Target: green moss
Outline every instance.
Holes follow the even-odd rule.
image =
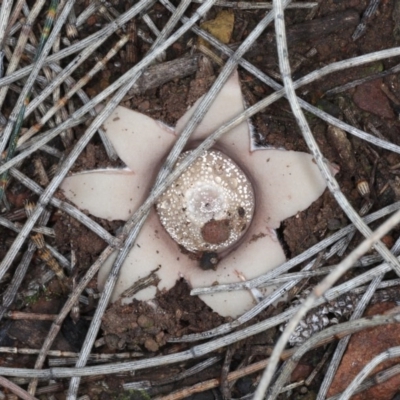
[[[24,305],[28,306],[36,303],[39,299],[41,295],[40,291],[37,291],[36,293],[30,296],[25,297],[24,300]]]
[[[365,76],[368,76],[375,73],[381,72],[384,70],[384,66],[382,62],[375,62],[368,66],[364,69],[365,73]]]

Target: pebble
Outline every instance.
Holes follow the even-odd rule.
[[[353,96],[353,100],[356,105],[361,109],[369,112],[379,116],[385,118],[393,119],[395,116],[388,99],[381,89],[382,80],[376,80],[369,82],[365,83],[357,87]]]

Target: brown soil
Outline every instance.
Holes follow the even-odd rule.
[[[114,304],[105,312],[100,337],[104,337],[105,344],[93,352],[106,353],[136,351],[146,358],[189,349],[192,345],[167,343],[169,338],[211,329],[227,321],[210,310],[199,298],[190,296],[187,284],[182,280],[168,293],[159,293],[157,311],[149,304],[136,301],[131,305]],[[290,36],[289,49],[292,63],[299,61],[293,72],[296,79],[333,62],[398,45],[394,31],[400,22],[394,10],[394,1],[382,0],[377,12],[368,23],[365,35],[354,42],[351,37],[358,20],[345,24],[341,18],[350,10],[353,16],[362,14],[369,2],[365,0],[326,0],[321,3],[313,21],[334,15],[337,21],[331,33],[314,35],[312,29],[303,30],[300,37]],[[333,96],[324,95],[327,90],[378,71],[388,69],[398,63],[397,57],[335,73],[302,88],[297,92],[302,98],[345,121],[369,132],[371,124],[390,142],[400,145],[400,123],[398,119],[400,96],[400,80],[398,75],[391,75]],[[357,211],[368,201],[372,201],[372,212],[400,199],[399,163],[400,155],[381,149],[349,135],[339,140],[329,133],[326,123],[307,113],[307,119],[324,156],[340,168],[337,179],[343,192]],[[143,93],[130,95],[122,104],[173,126],[194,101],[209,89],[221,67],[213,64],[195,75],[173,80]],[[284,222],[278,232],[288,258],[295,256],[349,223],[347,217],[327,190],[311,207]],[[56,237],[45,240],[68,258],[74,250],[77,262],[69,283],[81,277],[106,246],[103,240],[62,211],[50,207],[51,215],[48,226],[54,229]],[[307,152],[307,148],[286,100],[280,100],[252,119],[258,144]],[[10,310],[31,313],[54,314],[63,306],[65,295],[56,279],[35,292],[31,288],[47,269],[35,254],[26,276]],[[156,382],[181,372],[196,364],[196,362],[143,371],[130,375],[97,377],[96,381],[86,379],[81,383],[81,394],[89,394],[91,399],[107,399],[122,398],[121,384],[135,380]],[[0,346],[40,348],[50,326],[49,321],[3,320],[0,326]],[[229,371],[263,359],[279,336],[278,330],[274,329],[230,347]],[[279,73],[272,25],[250,49],[245,58],[266,73]],[[81,323],[77,324],[71,320],[51,348],[64,351],[79,351],[89,323],[83,317],[91,317],[97,300],[95,296],[81,312]],[[84,90],[92,98],[133,66],[124,49]],[[71,172],[100,168],[124,166],[120,160],[110,161],[99,140],[96,136],[82,153]],[[166,394],[208,379],[220,379],[225,350],[217,354],[221,361],[201,373],[177,382],[152,387],[151,396]],[[6,189],[11,210],[4,215],[8,218],[23,223],[25,218],[21,210],[26,199],[37,200],[36,196],[14,179]],[[244,40],[265,12],[234,9],[235,25],[230,43],[235,47]],[[246,101],[251,105],[274,92],[240,67],[239,73]],[[195,37],[190,32],[168,49],[165,59],[172,60],[190,53],[189,41]],[[33,367],[36,356],[18,355],[9,356],[0,352],[0,366]],[[238,398],[254,391],[256,374],[237,381],[231,389],[232,397]],[[309,10],[287,10],[286,25],[289,29],[308,23]],[[307,399],[317,392],[323,375],[322,371],[307,389],[297,388],[290,398]],[[158,2],[147,12],[160,29],[165,25],[169,15]],[[0,258],[4,257],[16,234],[0,226]],[[78,36],[79,40],[98,29],[96,24],[106,23],[100,14],[90,18]],[[32,157],[39,159],[48,175],[59,160],[41,151]],[[69,152],[84,131],[85,125],[75,129],[73,142],[66,149],[58,138],[50,143],[61,151]],[[20,170],[41,185],[41,178],[33,163],[26,160]],[[114,236],[124,222],[116,221],[110,222],[93,218]],[[320,353],[314,352],[301,362],[307,371],[319,361]],[[135,57],[140,60],[149,48],[149,44],[138,38]],[[189,397],[194,399],[219,398],[219,388]],[[370,195],[362,196],[357,188],[361,181],[370,182]],[[12,94],[1,112],[8,116],[17,95]],[[98,58],[107,53],[110,40],[98,49]],[[122,13],[126,1],[113,1],[113,6]],[[257,321],[278,311],[272,308],[257,316]],[[2,280],[2,287],[7,288],[14,270]],[[151,37],[148,27],[139,20],[136,25]],[[213,19],[221,8],[215,6],[206,18]],[[81,1],[76,4],[76,14],[82,11],[87,2]],[[60,387],[56,398],[65,398],[64,387]],[[93,57],[80,68],[88,68],[94,64]],[[396,229],[387,239],[389,243],[399,233]],[[22,251],[13,263],[15,268],[21,260]],[[360,242],[357,235],[349,250]],[[382,83],[387,87],[391,97],[382,90]],[[125,398],[140,398],[138,394],[132,393]],[[83,70],[77,70],[75,78],[81,77]],[[88,285],[96,291],[95,280]],[[313,47],[317,54],[307,55]],[[348,119],[354,114],[354,122]]]

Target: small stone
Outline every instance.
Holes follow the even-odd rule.
[[[150,104],[148,100],[145,100],[138,105],[138,110],[142,112],[144,112],[148,110],[149,110],[150,106]]]
[[[393,236],[389,235],[386,235],[382,237],[381,240],[387,248],[391,249],[394,244],[394,240]]]
[[[331,218],[330,220],[329,218],[327,225],[328,229],[332,231],[336,231],[336,230],[340,229],[341,225],[341,221],[340,220],[335,218]]]
[[[155,340],[151,338],[147,338],[144,344],[144,345],[147,350],[153,352],[157,352],[159,350],[159,346]]]
[[[388,99],[385,95],[380,88],[382,81],[380,80],[376,80],[374,81],[365,83],[357,87],[357,88],[353,96],[353,100],[356,105],[361,109],[369,112],[384,118],[394,119],[394,113],[391,107]]]
[[[166,344],[165,343],[165,333],[162,331],[160,331],[155,337],[156,342],[160,345]]]
[[[297,382],[306,379],[310,374],[313,370],[313,369],[312,365],[306,364],[298,364],[294,370],[291,375],[291,382]]]
[[[154,326],[154,320],[151,318],[143,314],[139,316],[137,322],[140,327],[144,329],[146,329],[150,328]]]
[[[106,345],[112,349],[118,349],[119,347],[120,336],[113,334],[109,334],[105,336]]]

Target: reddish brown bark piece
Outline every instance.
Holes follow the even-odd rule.
[[[291,375],[291,382],[296,382],[307,379],[313,370],[313,369],[312,365],[306,364],[298,364],[296,368],[294,370]]]
[[[363,367],[376,356],[391,347],[400,345],[400,324],[390,324],[362,331],[353,335],[343,358],[331,387],[328,392],[328,397],[332,396],[345,390],[350,383]],[[360,393],[352,397],[352,400],[391,399],[396,393],[400,385],[400,375],[398,375],[366,391]],[[394,303],[380,303],[369,307],[365,314],[367,316],[381,314],[397,305]],[[398,358],[380,364],[373,372],[373,375],[380,371],[400,362]]]

